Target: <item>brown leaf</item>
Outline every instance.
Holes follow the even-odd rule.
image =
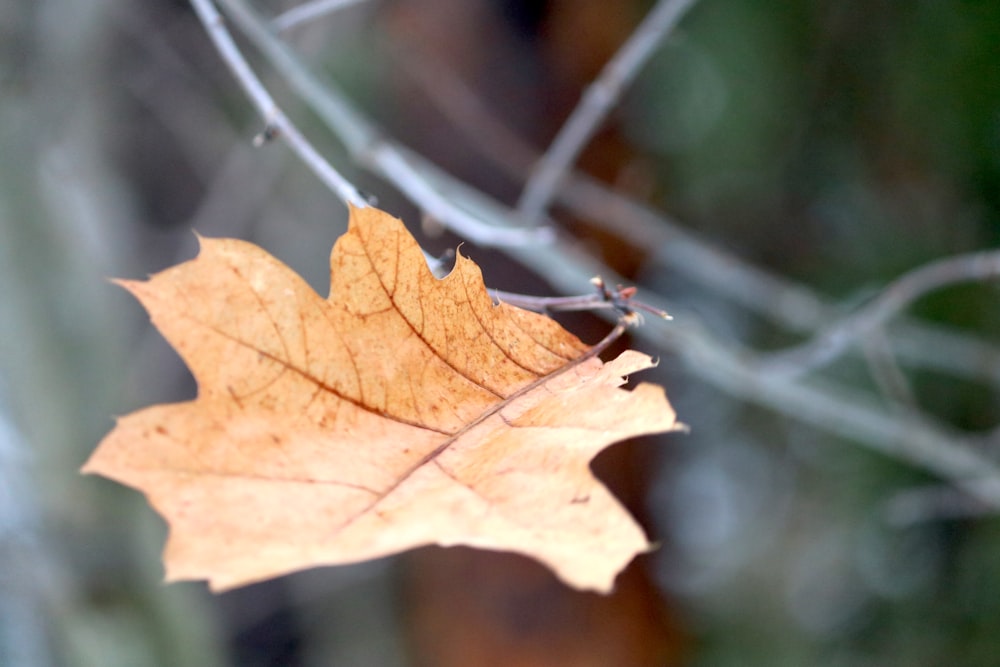
[[[255,245],[237,240],[202,239],[200,256],[141,282],[121,281],[146,307],[154,323],[191,368],[200,388],[195,401],[153,406],[122,418],[83,468],[142,490],[171,526],[164,557],[168,580],[207,579],[216,591],[314,566],[361,561],[428,544],[464,545],[522,553],[544,562],[571,586],[607,592],[616,574],[638,553],[650,547],[640,528],[589,470],[589,462],[602,448],[622,438],[675,429],[675,416],[661,388],[643,383],[630,392],[619,388],[625,375],[652,366],[651,358],[630,350],[605,365],[582,342],[546,317],[490,301],[476,264],[459,255],[454,271],[442,281],[432,276],[416,243],[398,220],[373,208],[352,210],[349,230],[333,247],[330,297],[324,301],[297,274]]]

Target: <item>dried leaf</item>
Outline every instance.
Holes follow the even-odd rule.
[[[431,274],[417,244],[398,220],[373,208],[352,210],[350,228],[332,250],[330,298],[323,300],[297,274],[255,245],[237,240],[202,239],[198,257],[140,282],[120,281],[148,309],[153,322],[184,359],[198,382],[198,397],[190,402],[153,406],[121,418],[84,467],[84,472],[100,474],[143,491],[171,526],[164,557],[168,580],[207,579],[216,591],[314,566],[361,561],[432,543],[514,551],[541,560],[574,587],[608,592],[617,573],[638,553],[650,547],[640,528],[590,471],[588,462],[604,447],[623,438],[675,429],[675,416],[661,388],[643,383],[630,392],[619,388],[627,374],[652,366],[651,358],[630,350],[605,365],[578,339],[544,316],[490,301],[477,265],[460,255],[452,273],[441,281]]]

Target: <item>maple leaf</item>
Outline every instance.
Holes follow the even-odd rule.
[[[255,245],[239,240],[202,238],[199,256],[143,281],[118,281],[144,304],[156,326],[186,362],[199,384],[195,401],[153,406],[120,418],[83,468],[141,490],[170,526],[164,557],[167,580],[204,579],[217,591],[313,566],[357,562],[428,544],[463,545],[521,553],[542,561],[570,586],[607,592],[620,569],[650,546],[640,527],[589,470],[589,461],[604,447],[623,438],[676,429],[675,415],[661,388],[645,383],[623,391],[624,375],[652,366],[650,357],[630,350],[607,364],[550,318],[490,300],[477,265],[459,254],[454,270],[441,281],[430,273],[419,247],[400,221],[374,208],[352,209],[348,232],[338,240],[331,255],[331,295],[324,301],[293,271]]]

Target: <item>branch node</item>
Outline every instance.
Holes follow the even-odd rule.
[[[252,141],[254,147],[259,148],[266,144],[271,142],[275,139],[280,136],[281,132],[278,126],[272,122],[268,122],[262,131],[255,135]]]

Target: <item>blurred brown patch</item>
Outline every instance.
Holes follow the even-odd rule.
[[[662,603],[639,561],[633,564],[618,578],[615,592],[608,596],[577,592],[561,584],[543,567],[521,556],[459,548],[446,549],[428,548],[408,556],[406,607],[415,664],[430,667],[501,667],[660,667],[677,663],[680,636],[668,623]]]
[[[607,3],[596,0],[554,0],[541,6],[512,2],[505,5],[484,0],[400,0],[387,6],[382,20],[400,64],[395,107],[404,110],[392,132],[401,140],[459,177],[512,204],[523,184],[532,150],[540,155],[578,102],[581,94],[640,21],[643,9],[638,2]],[[678,664],[684,640],[640,558],[618,578],[615,592],[609,596],[581,593],[567,588],[542,566],[515,555],[456,548],[423,550],[406,558],[406,621],[417,664],[436,667],[483,666],[525,667],[658,666]],[[585,172],[639,195],[650,186],[640,158],[611,120],[589,143],[577,166]],[[594,468],[632,511],[642,506],[651,467],[639,459],[648,449],[618,445],[601,455]],[[624,276],[632,274],[641,259],[641,252],[607,233],[600,233],[560,214],[560,219]],[[484,159],[477,135],[511,158]],[[457,93],[471,93],[484,115],[471,114],[469,101],[457,100]],[[486,275],[497,275],[485,253],[476,253]],[[578,331],[587,341],[604,334]],[[454,94],[456,99],[435,100],[433,96]],[[481,133],[468,128],[480,121]],[[457,129],[456,118],[469,123]],[[510,265],[496,263],[497,272]]]

